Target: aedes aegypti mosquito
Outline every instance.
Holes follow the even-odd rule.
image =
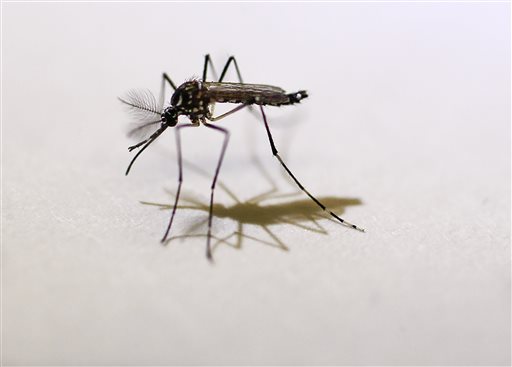
[[[179,174],[177,191],[171,216],[166,230],[161,242],[165,242],[169,234],[177,208],[183,179],[183,170],[180,134],[181,129],[188,127],[203,125],[224,135],[224,141],[211,186],[206,254],[208,259],[212,259],[211,248],[211,229],[212,225],[214,193],[217,180],[229,139],[229,131],[222,127],[209,123],[218,121],[248,106],[257,105],[260,109],[272,153],[277,159],[287,173],[304,193],[324,211],[341,223],[354,229],[364,232],[364,229],[346,221],[331,211],[306,189],[299,181],[283,161],[279,154],[272,137],[263,106],[279,106],[296,104],[309,96],[304,89],[294,93],[287,93],[279,87],[268,85],[244,83],[235,57],[231,56],[226,63],[217,82],[206,82],[208,67],[211,63],[210,56],[206,54],[204,62],[202,78],[189,80],[177,87],[167,74],[163,72],[161,96],[159,105],[151,92],[130,91],[125,98],[119,98],[121,102],[128,106],[138,119],[138,125],[130,131],[128,135],[136,135],[160,123],[160,127],[147,138],[136,144],[129,147],[129,151],[140,148],[131,161],[126,171],[127,175],[137,157],[169,127],[175,127]],[[239,104],[235,108],[218,116],[213,117],[213,107],[217,103],[228,103]],[[223,82],[225,76],[231,64],[235,67],[239,83]],[[166,81],[174,91],[168,107],[163,107],[164,90]],[[178,118],[182,115],[189,117],[191,124],[178,125]]]

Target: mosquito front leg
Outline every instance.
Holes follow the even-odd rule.
[[[164,87],[166,81],[173,89],[174,92],[177,88],[175,84],[168,75],[168,74],[164,72],[162,75],[162,87]]]
[[[273,138],[271,134],[264,110],[261,105],[260,108],[263,118],[266,130],[271,147],[272,153],[278,160],[288,174],[294,181],[303,192],[312,200],[324,211],[325,211],[341,223],[359,231],[364,232],[365,230],[341,218],[330,210],[309,192],[298,180],[283,161],[279,155],[274,143]]]
[[[166,241],[171,228],[176,211],[179,200],[181,189],[183,179],[182,158],[182,152],[180,134],[181,129],[187,127],[193,127],[198,125],[181,125],[177,126],[175,131],[177,151],[178,163],[179,176],[178,177],[178,185],[177,192],[175,196],[175,200],[171,216],[165,233],[161,241],[163,243]]]
[[[176,86],[169,76],[164,72],[162,75],[161,87],[160,94],[160,101],[159,99],[160,105],[158,106],[162,109],[165,101],[165,83],[167,82],[173,89],[174,92],[177,88]]]
[[[229,140],[229,131],[224,128],[220,127],[204,122],[203,121],[204,126],[218,131],[224,134],[224,140],[221,152],[212,183],[211,188],[211,192],[209,210],[208,226],[207,245],[206,255],[209,260],[212,260],[211,247],[211,232],[213,213],[213,207],[214,193],[215,187],[218,177],[221,166],[225,153]]]

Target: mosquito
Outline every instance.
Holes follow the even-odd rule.
[[[207,81],[208,66],[214,67],[209,55],[205,55],[202,77],[186,81],[178,87],[166,73],[162,74],[162,86],[159,104],[150,92],[132,91],[119,100],[126,105],[136,116],[138,120],[138,125],[130,131],[128,135],[137,135],[151,128],[159,127],[147,138],[128,148],[129,152],[139,149],[131,161],[126,171],[127,176],[132,166],[141,153],[161,135],[167,128],[175,127],[178,167],[178,186],[170,219],[161,242],[166,242],[172,226],[179,200],[183,179],[183,168],[180,132],[185,128],[201,125],[225,135],[211,186],[209,209],[206,253],[207,259],[212,260],[211,241],[214,196],[216,184],[229,140],[230,134],[226,128],[212,124],[226,117],[247,107],[256,106],[260,110],[270,147],[273,154],[290,177],[305,194],[324,211],[333,217],[340,223],[364,233],[364,229],[341,218],[329,209],[306,189],[284,162],[280,156],[274,142],[264,110],[263,106],[280,106],[298,104],[309,95],[304,89],[294,93],[288,93],[280,87],[269,85],[244,83],[240,71],[238,64],[234,56],[229,57],[217,81]],[[213,116],[213,108],[216,103],[225,103],[238,104],[234,108],[218,116]],[[237,83],[223,81],[231,64],[235,67],[239,82]],[[164,108],[164,91],[166,82],[174,90],[169,105]],[[179,116],[186,116],[191,122],[177,125]]]

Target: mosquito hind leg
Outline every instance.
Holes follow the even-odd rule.
[[[229,132],[227,129],[204,122],[203,121],[204,126],[218,131],[224,134],[224,140],[221,152],[212,183],[211,188],[211,192],[209,208],[208,226],[207,243],[206,255],[209,260],[212,260],[211,245],[211,232],[213,213],[213,206],[214,194],[215,188],[219,173],[225,153],[229,140]]]
[[[330,210],[308,191],[298,180],[283,161],[279,155],[274,143],[264,111],[263,106],[259,106],[263,117],[264,123],[269,141],[271,147],[272,153],[278,160],[288,174],[302,191],[324,211],[328,213],[337,220],[341,223],[352,228],[360,231],[365,232],[363,228],[359,227],[352,223],[348,222],[337,215]]]

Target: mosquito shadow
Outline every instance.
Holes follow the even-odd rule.
[[[241,249],[244,239],[250,240],[286,251],[288,251],[288,247],[269,227],[280,225],[288,225],[318,234],[327,235],[327,231],[319,222],[325,219],[341,225],[336,221],[309,198],[304,198],[303,191],[296,191],[289,193],[280,193],[276,184],[256,156],[252,156],[252,162],[269,185],[269,189],[242,202],[221,180],[217,180],[217,187],[228,195],[234,204],[228,205],[213,203],[213,217],[221,219],[229,219],[236,222],[237,230],[222,238],[213,235],[212,254],[221,243],[236,249]],[[193,195],[183,192],[180,196],[180,200],[183,204],[176,207],[180,210],[193,210],[206,212],[205,219],[188,227],[183,235],[170,236],[163,245],[167,245],[173,241],[208,236],[204,233],[196,233],[208,220],[209,206],[196,199]],[[347,198],[332,196],[317,197],[328,209],[342,216],[347,206],[363,205],[359,198]],[[210,174],[188,160],[183,159],[184,167],[206,178],[210,177]],[[251,236],[245,233],[245,226],[253,226],[260,227],[267,238]],[[141,204],[153,206],[170,212],[174,204],[169,204],[141,201]],[[175,195],[172,191],[164,190],[174,199]],[[303,196],[299,199],[293,199],[298,196]],[[235,242],[230,242],[233,237]]]
[[[213,252],[221,243],[237,249],[242,248],[244,238],[287,251],[288,247],[269,227],[280,225],[289,225],[319,234],[327,235],[327,231],[318,221],[327,220],[339,223],[327,216],[325,212],[309,199],[303,199],[267,204],[266,201],[301,195],[301,192],[277,195],[272,190],[243,202],[237,201],[234,205],[213,204],[213,217],[221,219],[229,219],[237,223],[237,230],[224,238],[213,237],[216,241],[211,248]],[[319,197],[326,206],[340,214],[344,212],[347,206],[362,205],[361,200],[356,198],[343,198],[331,196]],[[208,213],[209,209],[208,205],[202,203],[187,194],[183,194],[180,199],[187,204],[176,207],[181,210],[199,210]],[[165,244],[175,240],[197,237],[206,237],[206,234],[193,233],[208,221],[206,215],[204,220],[188,227],[183,235],[169,237]],[[268,238],[256,237],[245,234],[245,227],[250,225],[260,227]],[[166,211],[172,210],[172,204],[165,204],[150,202],[140,202],[145,205],[155,206]],[[234,242],[229,242],[232,237],[236,238]]]

